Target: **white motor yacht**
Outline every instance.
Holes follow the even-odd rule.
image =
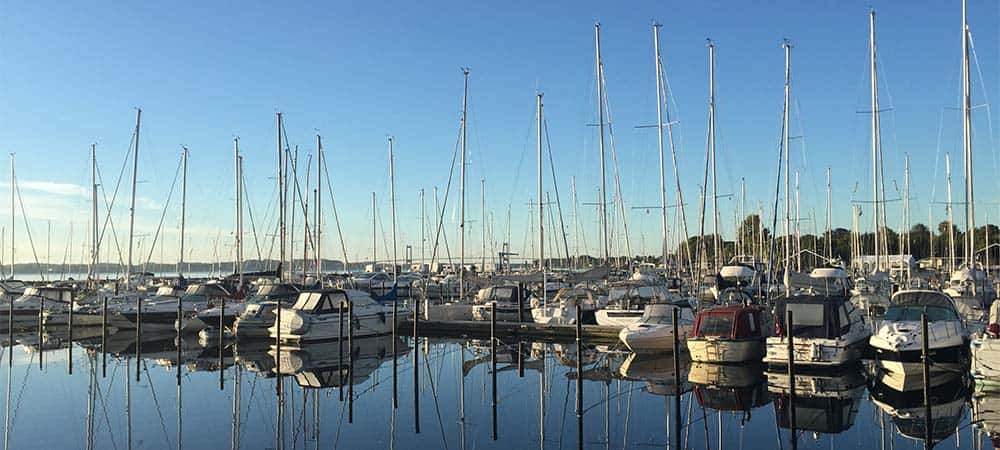
[[[644,315],[646,306],[650,304],[671,304],[680,299],[678,295],[672,292],[664,284],[649,284],[627,281],[612,284],[609,288],[607,306],[595,312],[595,318],[598,325],[619,327],[623,328],[640,320]]]
[[[619,339],[631,350],[636,353],[655,353],[672,352],[674,339],[673,311],[678,309],[678,320],[677,327],[678,333],[679,349],[686,350],[685,342],[694,325],[694,316],[691,309],[669,304],[649,304],[645,308],[640,320],[628,325],[619,332]]]
[[[28,287],[24,290],[24,294],[14,301],[12,309],[12,315],[14,326],[37,326],[42,319],[42,311],[50,312],[48,324],[66,324],[68,319],[68,312],[73,302],[73,288],[50,286],[38,286],[36,287]]]
[[[875,334],[871,336],[869,342],[874,351],[875,360],[883,368],[892,372],[919,372],[923,370],[922,357],[922,331],[921,316],[926,314],[928,322],[928,355],[931,360],[931,370],[962,371],[969,360],[969,334],[955,307],[951,298],[941,292],[929,290],[906,290],[895,293]]]
[[[859,360],[868,344],[868,340],[871,334],[864,312],[857,308],[844,296],[806,295],[793,295],[791,298],[777,300],[775,307],[776,336],[766,338],[766,354],[763,362],[773,365],[788,365],[788,335],[793,336],[794,358],[796,366],[836,366]],[[787,311],[793,311],[793,325],[790,330],[785,321]]]
[[[533,296],[530,301],[532,309],[531,314],[534,322],[544,324],[575,324],[577,316],[577,306],[580,306],[583,323],[595,323],[595,312],[606,305],[607,297],[592,289],[581,287],[560,289],[554,296],[546,301]]]
[[[274,325],[276,316],[274,311],[279,307],[291,306],[297,298],[301,288],[292,284],[276,283],[261,285],[257,292],[246,300],[246,307],[243,312],[235,321],[233,328],[234,334],[238,338],[268,337],[268,329]]]
[[[334,340],[347,337],[352,329],[354,337],[382,335],[392,333],[393,309],[391,302],[383,303],[376,302],[369,294],[356,290],[327,289],[318,291],[309,291],[300,293],[295,303],[289,308],[281,308],[277,313],[281,319],[268,329],[270,337],[293,343],[301,343]],[[404,307],[398,307],[398,322],[411,317],[411,311]]]

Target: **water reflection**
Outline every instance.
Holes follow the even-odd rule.
[[[866,365],[795,375],[794,388],[786,373],[755,365],[716,365],[691,362],[687,354],[636,355],[615,346],[539,341],[372,337],[280,348],[268,340],[200,340],[165,331],[144,331],[140,342],[134,332],[109,334],[81,328],[70,335],[58,327],[0,338],[12,368],[1,371],[6,448],[239,448],[304,449],[319,448],[474,449],[641,448],[700,449],[789,447],[792,442],[800,448],[913,448],[929,436],[936,448],[985,448],[1000,437],[1000,393],[979,392],[972,398],[970,380],[959,373],[933,373],[929,416],[923,403],[922,375],[885,373]],[[78,370],[71,376],[64,365],[73,360]],[[52,423],[66,432],[51,433]],[[106,356],[106,377],[100,370]]]

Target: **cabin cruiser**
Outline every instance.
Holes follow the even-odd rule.
[[[243,312],[235,321],[233,328],[234,335],[239,338],[268,337],[267,329],[275,324],[276,317],[275,312],[278,307],[292,306],[297,298],[300,291],[299,287],[292,284],[276,283],[261,285],[256,293],[246,300],[246,306]]]
[[[140,326],[144,329],[173,330],[177,328],[178,315],[180,315],[180,324],[182,331],[198,331],[206,325],[194,316],[200,310],[208,307],[211,294],[213,289],[211,284],[196,284],[187,287],[182,293],[179,288],[168,286],[158,288],[155,295],[139,302],[139,306],[134,304],[120,307],[118,314],[130,323],[132,328]]]
[[[281,319],[268,329],[270,337],[295,344],[344,338],[353,333],[353,337],[362,337],[389,334],[393,331],[392,304],[376,302],[369,294],[356,290],[325,289],[321,290],[301,292],[293,305],[287,308],[283,307],[277,313]],[[405,320],[410,317],[411,311],[399,307],[399,320]],[[345,323],[349,327],[342,328]]]
[[[207,306],[196,312],[197,319],[205,324],[205,329],[201,332],[206,333],[224,332],[228,328],[232,327],[236,319],[244,312],[246,305],[243,299],[243,291],[238,287],[231,287],[215,283],[207,283],[201,287],[200,295],[207,299]]]
[[[674,303],[679,297],[662,284],[652,284],[638,283],[631,281],[613,283],[609,288],[607,306],[595,312],[595,318],[598,325],[608,326],[625,327],[640,320],[643,316],[647,305],[652,304],[665,304]]]
[[[893,295],[890,307],[886,310],[885,315],[874,335],[869,340],[877,363],[887,370],[894,372],[922,372],[922,331],[921,316],[926,314],[928,325],[928,356],[931,358],[931,370],[963,371],[969,360],[969,334],[955,307],[951,298],[941,292],[929,290],[904,290]]]
[[[883,272],[879,272],[857,278],[851,291],[852,295],[851,302],[864,311],[872,318],[881,318],[890,304],[891,283],[887,274]]]
[[[532,318],[535,323],[548,324],[575,324],[577,316],[577,306],[581,309],[583,323],[596,323],[595,312],[606,305],[607,297],[596,290],[584,287],[560,289],[546,301],[533,296],[530,301],[532,309]]]
[[[717,363],[731,363],[747,361],[759,361],[765,355],[765,339],[770,335],[773,328],[773,317],[764,307],[754,305],[744,306],[735,305],[718,307],[700,311],[696,317],[692,333],[687,339],[687,347],[693,361]]]
[[[761,275],[765,270],[762,264],[751,257],[735,257],[728,263],[720,268],[715,281],[709,289],[710,294],[715,300],[717,304],[721,293],[729,288],[735,288],[746,292],[751,295],[759,291],[763,283]]]
[[[25,288],[24,294],[15,300],[11,309],[14,326],[33,326],[41,324],[43,310],[50,313],[48,324],[66,324],[68,320],[68,312],[73,303],[74,290],[68,287],[46,286],[34,286]]]
[[[766,338],[766,354],[763,362],[773,365],[788,365],[788,334],[793,336],[795,366],[831,366],[842,365],[860,359],[871,335],[864,312],[857,308],[844,296],[796,295],[789,298],[778,300],[775,305],[776,336]],[[793,325],[790,330],[785,321],[787,311],[793,311]]]
[[[986,274],[981,268],[964,266],[952,273],[947,286],[943,291],[954,300],[960,315],[967,323],[971,327],[987,319],[987,302],[995,298],[996,292],[988,281]]]
[[[529,299],[530,293],[528,289],[516,284],[504,284],[480,289],[477,294],[472,307],[472,315],[474,320],[483,321],[491,320],[491,316],[495,306],[496,321],[510,321],[514,322],[527,321],[531,318],[531,303]]]
[[[694,318],[691,309],[671,304],[650,304],[645,307],[643,314],[639,320],[628,325],[619,332],[619,339],[631,350],[636,353],[664,353],[673,351],[674,333],[673,314],[677,309],[678,317],[677,329],[678,333],[677,339],[681,350],[685,348],[684,343],[693,328]]]
[[[970,344],[971,354],[971,372],[976,381],[977,389],[983,388],[993,391],[1000,390],[1000,300],[995,300],[990,307],[988,325],[986,330],[974,334]]]

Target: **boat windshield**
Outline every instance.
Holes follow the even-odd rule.
[[[819,328],[821,329],[825,328],[824,313],[825,308],[823,304],[815,303],[791,303],[786,305],[786,311],[791,311],[793,314],[793,333],[798,337],[802,331]]]
[[[955,321],[960,320],[955,311],[948,308],[936,306],[900,305],[895,305],[889,307],[885,315],[885,320],[894,321],[920,321],[922,314],[926,313],[929,322],[942,321]]]
[[[628,290],[628,286],[612,286],[609,291],[609,300],[613,301],[621,299],[625,297]]]
[[[671,308],[646,308],[640,321],[647,324],[672,325],[672,315]]]
[[[314,292],[312,293],[304,293],[300,295],[297,301],[293,306],[293,309],[309,311],[316,309],[323,297],[323,294],[319,292]]]
[[[510,286],[505,286],[503,287],[497,287],[493,289],[493,298],[499,301],[508,301],[514,299],[514,287]]]
[[[731,336],[734,323],[734,314],[706,314],[701,318],[699,327],[697,333],[704,336]]]

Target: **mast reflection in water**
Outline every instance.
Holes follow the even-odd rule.
[[[485,340],[421,337],[415,346],[412,338],[373,337],[353,339],[351,348],[336,341],[305,346],[273,348],[271,341],[201,341],[167,332],[144,332],[141,347],[131,332],[109,334],[103,347],[101,333],[75,328],[71,338],[63,327],[7,336],[1,341],[13,364],[3,375],[4,448],[80,448],[93,449],[164,448],[213,449],[228,448],[463,449],[656,448],[713,449],[790,448],[789,384],[786,374],[754,364],[720,365],[691,363],[687,355],[635,355],[618,346],[497,339],[495,346]],[[922,447],[927,436],[922,392],[907,380],[860,365],[838,370],[795,374],[795,433],[797,448],[901,449]],[[983,449],[1000,442],[1000,393],[976,392],[968,376],[937,373],[932,381],[930,443],[936,448]],[[392,358],[398,363],[398,409],[392,409]],[[418,405],[419,398],[420,433],[412,426]],[[102,377],[102,359],[107,356],[107,375]],[[75,370],[68,374],[70,357]],[[414,364],[419,364],[414,386]],[[578,382],[582,403],[577,404]]]

